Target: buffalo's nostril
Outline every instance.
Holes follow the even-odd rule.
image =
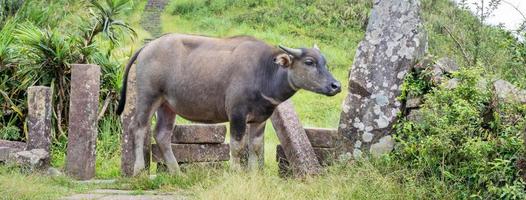
[[[331,89],[336,90],[340,89],[341,86],[339,82],[334,82],[330,84],[331,88]]]

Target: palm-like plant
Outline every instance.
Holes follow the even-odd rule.
[[[115,18],[120,14],[127,8],[129,0],[106,0],[102,2],[95,0],[90,0],[91,7],[90,12],[92,24],[90,24],[90,28],[86,30],[83,37],[84,39],[84,47],[89,48],[93,44],[95,36],[101,33],[108,38],[112,45],[118,44],[118,37],[124,33],[129,33],[136,37],[136,32],[128,24],[123,21]],[[82,61],[86,61],[84,58]]]
[[[23,46],[20,51],[26,55],[26,59],[25,67],[22,67],[19,73],[26,80],[31,81],[30,85],[52,85],[55,95],[54,101],[56,105],[54,112],[59,131],[62,135],[61,123],[66,121],[62,118],[68,114],[67,103],[69,100],[69,92],[70,72],[69,63],[79,60],[81,56],[78,50],[74,36],[67,39],[63,35],[56,31],[45,29],[41,29],[30,23],[19,25],[17,29],[15,36]]]
[[[91,0],[90,3],[91,7],[90,11],[91,21],[90,28],[86,29],[83,35],[83,45],[82,52],[83,56],[80,61],[80,63],[87,63],[91,62],[99,64],[102,68],[103,76],[103,93],[105,93],[105,102],[99,115],[99,119],[103,116],[111,101],[116,100],[116,94],[113,88],[117,88],[116,81],[117,77],[115,77],[116,73],[119,69],[119,64],[112,61],[111,58],[111,51],[115,45],[118,45],[120,37],[125,34],[131,34],[133,39],[137,36],[136,32],[128,24],[116,18],[127,9],[130,0],[106,0],[102,1],[96,0]],[[109,39],[110,45],[109,49],[105,54],[100,51],[94,51],[94,40],[97,35],[102,33],[107,38]]]
[[[24,117],[23,110],[24,101],[21,100],[24,93],[23,85],[17,78],[17,68],[15,67],[17,62],[17,53],[13,47],[14,39],[13,34],[16,23],[12,20],[7,20],[2,28],[0,28],[0,114],[0,131],[5,127],[14,126],[20,126],[24,123],[20,119]]]

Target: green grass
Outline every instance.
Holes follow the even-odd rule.
[[[15,200],[22,199],[56,199],[62,196],[84,191],[88,189],[84,186],[75,185],[69,178],[63,177],[59,177],[53,178],[35,174],[23,174],[17,169],[7,166],[2,165],[0,168],[0,192],[2,195],[0,199],[11,199]]]

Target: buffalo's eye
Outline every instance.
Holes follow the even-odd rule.
[[[313,61],[309,59],[310,60],[306,60],[304,63],[309,66],[315,65],[314,64],[314,62]]]

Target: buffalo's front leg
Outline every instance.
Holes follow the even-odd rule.
[[[264,140],[265,122],[261,122],[263,123],[251,123],[248,128],[249,142],[248,149],[249,147],[249,153],[248,164],[250,169],[263,169],[264,165]]]
[[[176,115],[175,112],[167,102],[162,103],[157,112],[156,136],[155,136],[156,142],[164,159],[166,165],[170,174],[180,174],[180,169],[171,147],[171,142],[173,126],[174,124]]]
[[[246,169],[247,165],[248,157],[248,148],[247,150],[248,142],[247,143],[248,137],[245,137],[246,121],[246,117],[244,113],[234,113],[230,118],[230,141],[231,161],[232,169],[237,170]]]

